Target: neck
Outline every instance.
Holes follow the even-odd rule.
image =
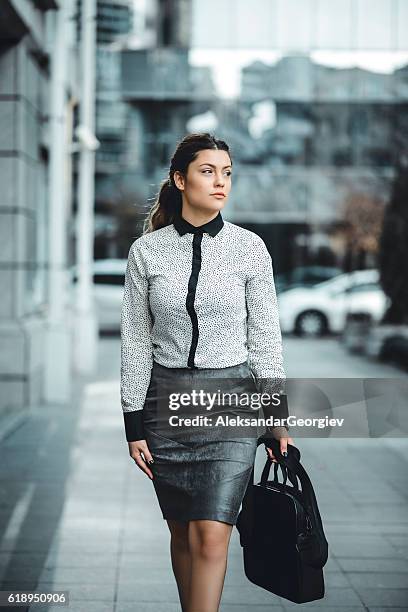
[[[189,223],[195,227],[198,227],[205,224],[213,219],[218,215],[219,211],[211,212],[195,210],[190,207],[183,205],[181,213],[182,218],[189,222]]]

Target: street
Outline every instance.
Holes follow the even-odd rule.
[[[75,400],[69,411],[58,406],[39,406],[28,420],[5,439],[0,447],[1,519],[0,572],[3,590],[69,591],[70,612],[179,612],[177,591],[170,564],[169,533],[160,511],[151,482],[129,458],[119,399],[120,342],[118,337],[100,338],[98,375],[78,386]],[[313,482],[329,545],[329,560],[324,569],[326,592],[325,599],[302,605],[311,610],[389,612],[408,609],[408,524],[406,479],[408,456],[408,444],[405,438],[295,438],[302,455],[302,461]],[[286,375],[293,377],[407,377],[404,373],[391,366],[348,355],[336,339],[308,340],[284,337]],[[239,535],[233,528],[227,572],[221,608],[222,612],[262,612],[294,609],[299,607],[251,584],[244,575]],[[256,479],[264,463],[264,450],[258,449]],[[29,610],[61,610],[60,606],[32,605]]]

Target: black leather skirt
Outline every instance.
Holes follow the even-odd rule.
[[[251,406],[245,405],[244,397],[257,391],[250,368],[246,362],[226,368],[168,368],[154,362],[149,386],[143,410],[143,419],[146,441],[155,462],[149,466],[153,474],[153,484],[164,519],[184,521],[203,519],[214,520],[235,524],[254,463],[257,446],[257,428],[240,426],[237,417],[255,417],[259,415]],[[228,401],[220,400],[220,394],[230,394]],[[208,394],[212,394],[212,404],[208,399]],[[194,391],[197,402],[193,402]],[[235,424],[230,426],[231,418]]]

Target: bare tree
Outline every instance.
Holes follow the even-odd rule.
[[[375,265],[375,260],[378,252],[382,223],[384,212],[384,203],[381,199],[366,193],[357,193],[355,192],[350,194],[344,203],[342,214],[343,221],[342,225],[346,248],[346,258],[348,262],[347,268],[351,271],[359,268],[363,268],[371,265]]]

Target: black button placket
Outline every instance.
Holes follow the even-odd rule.
[[[199,332],[197,315],[194,306],[198,277],[201,267],[201,244],[203,235],[203,231],[196,231],[193,236],[192,248],[193,252],[192,257],[192,269],[188,285],[188,292],[186,300],[186,305],[192,324],[192,339],[188,359],[188,367],[195,369],[194,358],[198,342]]]

